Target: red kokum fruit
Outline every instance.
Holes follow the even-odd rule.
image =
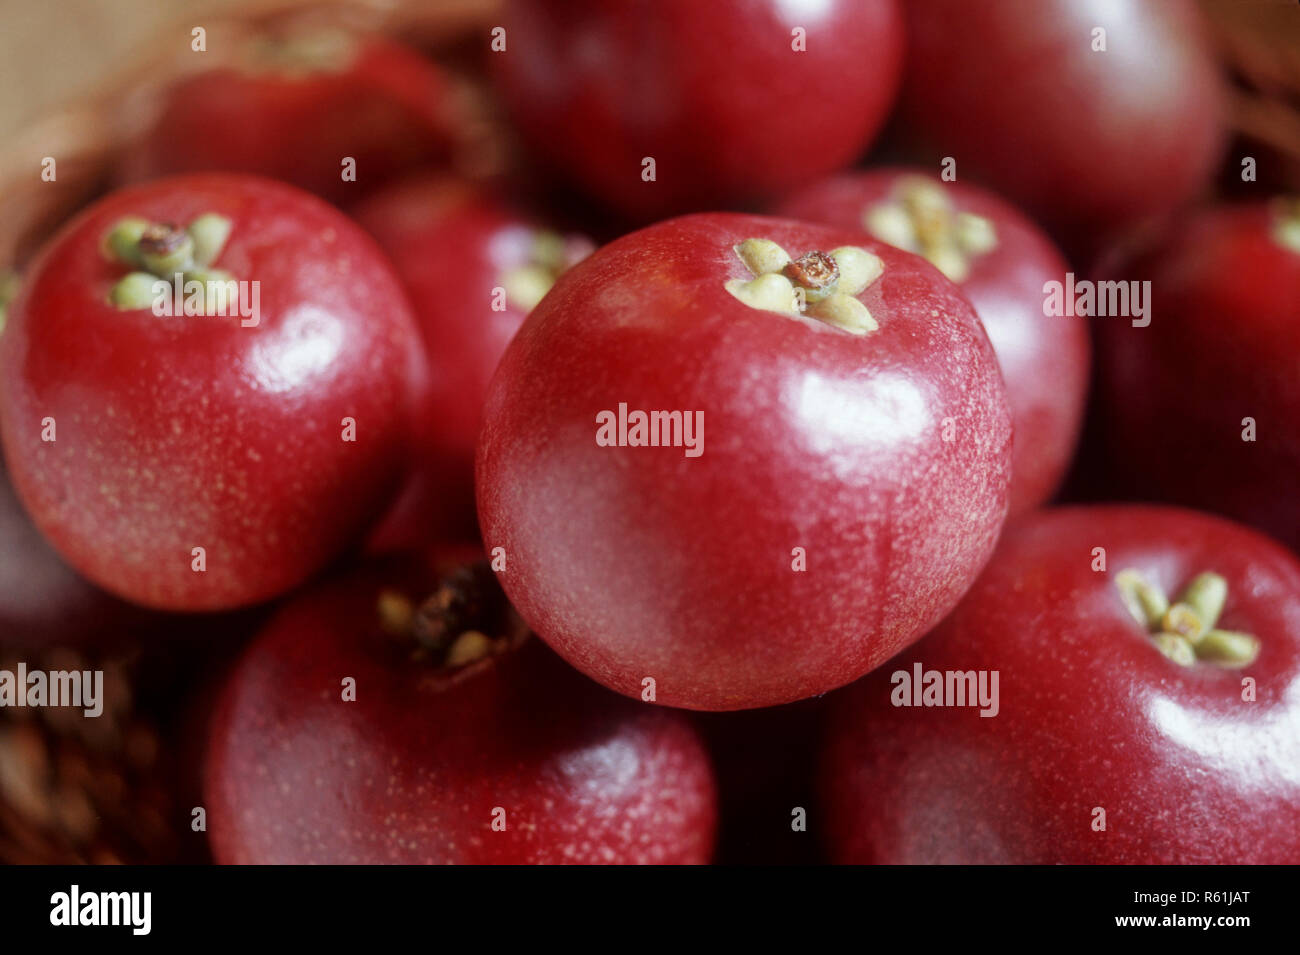
[[[513,0],[503,10],[504,46],[490,56],[504,101],[529,146],[556,172],[597,199],[640,222],[777,194],[851,163],[866,149],[894,100],[902,55],[901,16],[894,0],[831,0],[802,8],[775,0],[714,0],[706,24],[693,0]]]
[[[582,671],[624,694],[695,709],[743,709],[802,699],[852,681],[925,633],[954,605],[990,554],[1006,512],[1012,438],[1005,393],[992,349],[972,309],[958,289],[925,260],[849,231],[759,216],[704,214],[670,220],[616,240],[564,274],[523,325],[499,366],[487,402],[477,464],[479,512],[485,545],[503,560],[502,585],[537,633]]]
[[[1141,220],[1166,214],[1207,186],[1224,143],[1224,96],[1222,76],[1193,0],[1000,0],[976,4],[962,0],[929,0],[901,5],[906,16],[908,55],[899,114],[904,135],[927,165],[954,158],[961,179],[985,182],[1081,250],[1093,251],[1100,238]]]
[[[144,620],[146,615],[89,584],[62,561],[30,521],[16,495],[0,457],[0,636],[0,642],[10,648],[84,644],[104,637],[115,638]],[[17,274],[0,275],[0,330],[2,334],[9,303],[16,297],[20,282]]]
[[[1089,334],[1083,319],[1045,316],[1045,282],[1064,282],[1068,266],[1050,240],[1022,214],[986,190],[960,182],[946,182],[914,170],[893,168],[843,174],[810,186],[781,203],[780,214],[850,229],[861,228],[877,239],[926,257],[959,286],[974,306],[995,349],[1007,388],[1015,435],[1010,510],[1012,517],[1026,513],[1050,499],[1068,466],[1079,435],[1088,384]]]
[[[372,240],[335,209],[294,188],[254,177],[210,174],[172,178],[117,192],[88,208],[52,239],[31,266],[0,337],[0,435],[13,482],[37,526],[63,557],[94,582],[139,604],[179,610],[209,610],[253,604],[299,584],[363,531],[395,491],[407,454],[413,400],[424,369],[419,337],[399,283]]]
[[[421,400],[417,429],[416,467],[397,503],[368,539],[373,550],[403,549],[450,536],[477,539],[473,492],[474,451],[488,385],[505,348],[532,307],[543,297],[559,274],[592,251],[592,243],[579,235],[562,235],[535,222],[493,194],[465,181],[430,175],[403,182],[356,206],[352,215],[387,251],[408,291],[424,341],[430,372],[429,390]]]
[[[1096,319],[1099,373],[1098,430],[1106,447],[1107,475],[1113,494],[1200,507],[1252,524],[1300,551],[1300,378],[1296,373],[1300,348],[1300,200],[1208,208],[1189,217],[1168,234],[1162,244],[1102,270],[1101,278],[1150,282],[1149,324],[1136,326],[1126,318]]]
[[[11,487],[6,473],[0,464],[0,646],[11,649],[20,648],[118,643],[122,638],[158,624],[160,618],[118,600],[83,579],[60,558],[31,523]]]
[[[448,163],[461,148],[467,131],[475,128],[465,92],[426,58],[404,45],[383,37],[350,33],[334,28],[292,27],[284,31],[231,40],[202,55],[222,58],[217,66],[184,76],[163,92],[149,131],[127,151],[122,173],[132,182],[175,173],[215,170],[259,174],[283,180],[336,202],[353,199],[406,171],[431,163]],[[355,175],[344,179],[345,160],[355,161]]]
[[[1111,505],[1042,512],[1009,529],[987,569],[956,610],[924,642],[832,700],[820,784],[828,849],[836,861],[849,863],[1074,864],[1279,864],[1300,859],[1300,563],[1287,551],[1255,531],[1204,514],[1169,508]]]
[[[711,858],[716,812],[713,776],[702,743],[684,716],[619,699],[571,670],[535,639],[509,607],[488,564],[448,550],[417,560],[387,561],[321,586],[286,605],[251,646],[230,675],[213,718],[204,780],[214,856],[221,863],[705,863]]]

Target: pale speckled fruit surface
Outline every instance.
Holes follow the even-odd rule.
[[[13,482],[38,527],[67,561],[93,581],[138,603],[164,608],[206,610],[250,604],[283,592],[323,565],[374,518],[401,477],[417,380],[425,373],[417,331],[398,281],[372,240],[333,208],[288,186],[245,176],[210,174],[170,179],[116,192],[87,209],[52,239],[27,274],[0,341],[0,432]],[[127,269],[101,255],[100,242],[112,225],[128,214],[182,225],[209,211],[232,219],[231,238],[215,263],[241,281],[260,282],[260,323],[242,328],[240,316],[157,316],[149,309],[121,311],[107,302],[109,288]],[[206,573],[190,569],[194,547],[206,549]],[[57,441],[42,441],[42,420],[55,419]],[[344,417],[356,420],[356,442],[343,441]]]
[[[841,174],[797,192],[780,205],[777,214],[847,228],[863,228],[864,215],[879,203],[893,201],[900,184],[919,176],[945,192],[955,214],[970,213],[991,222],[998,244],[986,253],[969,257],[969,274],[958,283],[976,310],[996,352],[1007,388],[1015,434],[1010,514],[1014,518],[1040,506],[1052,496],[1070,463],[1080,432],[1089,380],[1090,341],[1086,319],[1044,315],[1045,282],[1064,282],[1068,266],[1049,238],[1023,214],[987,190],[962,182],[947,182],[913,169],[891,168]]]
[[[380,586],[393,586],[393,577],[362,574],[317,588],[286,607],[251,646],[230,676],[212,723],[204,789],[214,855],[220,863],[707,863],[712,855],[716,817],[715,783],[703,744],[684,716],[619,698],[572,671],[534,638],[453,684],[428,666],[393,653],[390,639],[376,634],[375,605]],[[356,702],[341,701],[343,678],[356,680]],[[505,830],[492,830],[496,808],[504,810]],[[417,587],[404,590],[418,601]]]
[[[499,577],[515,605],[540,635],[579,669],[620,692],[639,697],[645,678],[655,679],[657,702],[697,709],[742,709],[802,699],[850,682],[923,634],[955,604],[991,553],[1006,511],[1012,437],[1005,393],[992,349],[967,300],[928,262],[880,243],[864,244],[884,261],[884,274],[857,297],[879,321],[879,330],[860,337],[811,318],[749,308],[724,289],[726,281],[749,276],[732,247],[749,237],[771,238],[794,255],[865,243],[863,234],[765,217],[706,213],[672,220],[623,237],[565,274],[524,324],[502,361],[490,391],[478,456],[479,513],[486,547],[503,548],[509,566]],[[682,447],[600,447],[595,416],[622,403],[631,409],[703,412],[705,445],[700,457],[686,457]],[[806,550],[807,571],[792,570],[793,548]]]
[[[847,863],[1228,864],[1300,862],[1300,563],[1263,535],[1220,519],[1174,508],[1100,506],[1043,512],[1009,531],[982,577],[952,615],[927,640],[832,700],[821,778],[827,844],[834,860]],[[1201,663],[1186,669],[1164,657],[1122,603],[1114,583],[1115,573],[1133,567],[1172,596],[1204,570],[1226,577],[1229,596],[1219,626],[1256,635],[1263,643],[1257,660],[1239,671]],[[893,707],[891,674],[920,662],[926,671],[998,670],[1000,707],[996,717],[982,717],[971,707]],[[1096,547],[1105,548],[1106,573],[1092,570]],[[1256,700],[1243,701],[1244,678],[1254,680]],[[1105,809],[1105,831],[1093,830],[1096,808]]]
[[[130,606],[88,583],[58,556],[30,521],[15,494],[0,463],[0,639],[7,648],[78,644],[102,640],[116,640],[156,622],[148,612]]]

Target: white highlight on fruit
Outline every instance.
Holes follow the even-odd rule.
[[[790,386],[787,403],[805,426],[798,429],[812,458],[831,468],[838,477],[850,482],[871,484],[874,478],[862,478],[861,454],[881,446],[893,449],[910,448],[932,439],[935,425],[924,394],[907,375],[883,373],[866,380],[834,378],[809,371]]]

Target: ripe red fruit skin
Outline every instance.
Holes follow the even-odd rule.
[[[683,716],[620,699],[574,673],[533,637],[509,654],[470,665],[457,682],[387,649],[374,621],[378,593],[404,574],[415,580],[428,572],[409,564],[398,570],[370,568],[318,588],[284,607],[239,661],[218,703],[209,741],[205,787],[213,852],[218,863],[707,863],[712,851],[717,812],[712,772],[703,744]],[[356,702],[341,702],[341,680],[356,679]],[[495,807],[505,809],[506,830],[491,830]]]
[[[1104,277],[1151,281],[1150,326],[1137,328],[1123,318],[1096,319],[1100,394],[1097,406],[1114,494],[1181,504],[1221,513],[1260,528],[1300,551],[1300,495],[1296,494],[1300,462],[1300,389],[1296,357],[1300,352],[1300,253],[1273,238],[1274,213],[1267,203],[1207,208],[1179,224],[1162,246],[1104,271]],[[1246,417],[1256,420],[1256,441],[1243,441]]]
[[[464,181],[423,175],[391,187],[356,206],[351,213],[388,254],[408,292],[422,336],[431,373],[429,389],[421,401],[417,432],[419,465],[394,509],[368,539],[372,551],[419,547],[449,535],[473,541],[478,534],[474,503],[474,457],[484,399],[499,359],[528,312],[512,296],[499,294],[509,270],[527,263],[528,246],[539,226],[487,190]],[[492,307],[499,296],[503,309]]]
[[[57,555],[32,524],[18,500],[3,468],[0,464],[0,645],[10,649],[62,645],[83,645],[117,640],[145,623],[149,614],[114,598],[81,578]]]
[[[981,216],[993,224],[999,244],[987,254],[971,257],[969,275],[957,283],[975,308],[996,351],[1006,386],[1015,432],[1010,517],[1026,514],[1051,498],[1068,467],[1079,436],[1088,388],[1090,353],[1089,335],[1085,321],[1044,315],[1044,282],[1064,282],[1068,266],[1049,238],[1023,214],[987,190],[962,182],[947,182],[925,176],[949,196],[956,212]],[[917,170],[892,168],[841,174],[796,193],[781,204],[776,214],[847,228],[863,228],[864,212],[893,196],[900,182],[918,176]]]
[[[1206,186],[1224,144],[1224,98],[1222,78],[1193,2],[1183,0],[1013,0],[972,4],[963,0],[928,0],[904,5],[909,49],[899,112],[905,136],[926,147],[926,162],[954,156],[960,177],[974,177],[997,190],[1074,245],[1089,247],[1091,233],[1113,233],[1126,224],[1165,214]],[[1093,52],[1093,29],[1106,29],[1107,52]]]
[[[122,172],[127,181],[141,181],[172,174],[203,171],[227,171],[262,175],[286,181],[337,203],[353,199],[417,166],[448,161],[454,149],[460,104],[451,82],[433,62],[401,43],[377,36],[360,36],[351,51],[341,51],[338,63],[306,69],[281,69],[272,64],[255,71],[235,61],[182,78],[164,93],[159,113],[146,135],[127,152]],[[356,159],[356,181],[342,180],[344,157]]]
[[[564,275],[526,321],[497,369],[486,407],[477,464],[479,514],[485,545],[507,556],[501,584],[535,631],[577,668],[617,691],[639,698],[645,678],[655,679],[657,702],[694,709],[727,710],[773,705],[812,696],[850,682],[926,632],[954,605],[990,554],[1005,515],[1010,466],[1010,424],[997,361],[972,309],[954,286],[924,260],[851,232],[773,218],[723,213],[695,215],[665,222],[618,239]],[[815,319],[749,308],[724,289],[725,281],[749,276],[732,247],[752,236],[771,239],[794,255],[858,244],[882,258],[885,272],[859,298],[880,322],[877,330],[860,337]],[[702,412],[704,453],[687,458],[682,447],[598,447],[596,415],[626,402],[629,409]],[[794,548],[805,548],[807,571],[794,571]],[[947,418],[956,426],[950,441],[942,437]]]
[[[372,240],[334,208],[289,186],[242,175],[206,174],[168,179],[119,191],[90,207],[53,238],[29,270],[0,340],[0,433],[13,482],[37,526],[66,560],[95,583],[142,605],[179,610],[214,610],[256,603],[300,583],[362,532],[386,502],[404,468],[416,382],[424,372],[418,334],[398,281]],[[101,238],[125,215],[183,224],[208,211],[229,217],[234,228],[216,264],[243,281],[260,281],[260,324],[242,328],[240,316],[158,317],[149,309],[117,310],[106,295],[128,268],[104,258]],[[206,549],[206,572],[191,570],[195,546]],[[57,441],[41,440],[45,417],[55,419]],[[356,421],[356,441],[342,441],[345,416]]]
[[[927,640],[833,700],[820,780],[832,858],[840,863],[1186,864],[1293,863],[1300,859],[1300,709],[1300,566],[1291,554],[1256,532],[1214,517],[1172,508],[1110,505],[1045,511],[1009,530],[987,570],[953,614]],[[1114,573],[1135,566],[1171,593],[1207,569],[1225,576],[1229,588],[1222,626],[1254,633],[1263,643],[1257,661],[1238,671],[1198,662],[1189,670],[1164,657],[1124,607],[1115,589]],[[892,706],[890,671],[911,671],[917,661],[927,670],[999,670],[1000,713],[986,719],[970,708]],[[1105,547],[1107,573],[1092,571],[1094,547]],[[1243,702],[1243,677],[1255,680],[1256,701]],[[1106,810],[1106,831],[1092,829],[1096,806]]]
[[[727,0],[710,4],[707,24],[693,0],[513,0],[503,12],[508,48],[491,56],[501,94],[525,140],[560,175],[639,222],[775,194],[846,165],[863,153],[892,105],[902,58],[901,17],[894,0],[837,0],[795,12],[776,0]],[[655,182],[642,181],[644,158],[655,159]],[[806,30],[806,51],[794,51],[793,29]]]

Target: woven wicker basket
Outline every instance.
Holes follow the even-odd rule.
[[[0,272],[20,267],[50,231],[72,212],[109,187],[117,160],[152,119],[160,90],[186,71],[218,65],[224,37],[250,34],[299,19],[392,34],[475,74],[486,46],[486,32],[502,0],[249,0],[240,16],[216,20],[205,18],[211,52],[202,58],[189,56],[173,35],[146,46],[147,50],[173,50],[136,59],[132,70],[105,83],[98,95],[49,115],[0,147]],[[1264,181],[1276,189],[1300,190],[1300,21],[1295,0],[1200,0],[1219,48],[1233,78],[1232,121],[1241,148],[1261,160]],[[47,155],[58,160],[58,182],[42,182],[38,170]]]
[[[186,72],[222,65],[222,52],[238,45],[228,41],[301,21],[390,34],[451,63],[472,80],[480,62],[474,54],[499,3],[495,0],[316,0],[249,0],[240,17],[203,18],[209,53],[192,56],[172,31],[157,41],[142,45],[146,54],[133,59],[130,70],[105,81],[95,95],[51,113],[0,146],[0,273],[21,267],[49,233],[86,202],[110,188],[119,159],[155,117],[161,91]],[[57,159],[57,181],[42,181],[40,174],[44,157]]]
[[[1292,0],[1201,0],[1215,40],[1234,81],[1230,114],[1233,127],[1244,150],[1271,167],[1265,181],[1279,189],[1300,192],[1300,5]]]

